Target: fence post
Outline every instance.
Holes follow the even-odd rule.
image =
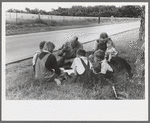
[[[65,17],[64,15],[63,18],[63,22],[65,18]]]
[[[50,16],[48,14],[48,20],[50,20]]]
[[[11,19],[11,12],[10,14],[10,21]]]
[[[17,12],[16,14],[16,25],[17,23]]]
[[[51,16],[51,22],[52,20],[52,14]]]
[[[40,20],[40,13],[38,15]]]
[[[100,25],[100,15],[98,18],[98,22]]]
[[[111,17],[111,23],[115,22],[114,21],[114,17],[112,15]]]

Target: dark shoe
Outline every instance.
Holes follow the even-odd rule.
[[[66,73],[68,72],[64,73],[64,76],[65,80],[68,80],[70,77],[68,73]]]

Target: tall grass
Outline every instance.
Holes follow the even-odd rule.
[[[83,20],[65,20],[61,21],[49,20],[36,19],[34,20],[23,20],[15,22],[16,21],[11,22],[7,22],[6,20],[6,35],[20,34],[33,33],[43,31],[41,32],[46,31],[50,31],[64,29],[80,27],[93,25],[93,24],[97,24],[97,23],[96,19],[90,19],[92,20],[87,19]]]
[[[75,25],[87,24],[92,23],[97,23],[97,20],[95,19],[91,19],[77,20],[63,20],[59,21],[53,20],[48,20],[38,19],[32,20],[26,19],[28,20],[23,20],[11,22],[6,21],[6,24],[9,25],[16,25],[31,24],[43,24],[49,26],[60,26]]]

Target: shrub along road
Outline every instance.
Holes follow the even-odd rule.
[[[54,43],[56,47],[55,48],[56,51],[63,43],[64,42],[68,40],[73,36],[75,35],[79,37],[79,41],[80,41],[83,43],[88,41],[93,40],[98,38],[100,33],[103,32],[107,32],[109,36],[110,35],[111,35],[129,30],[140,27],[140,21],[136,21],[136,22],[125,23],[108,25],[91,27],[75,29],[61,30],[60,31],[44,32],[28,34],[16,35],[10,36],[6,36],[6,64],[9,63],[19,60],[27,58],[33,56],[34,52],[39,49],[38,48],[40,42],[45,40],[46,41],[50,41]]]

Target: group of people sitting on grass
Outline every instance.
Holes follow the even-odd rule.
[[[100,74],[105,76],[106,77],[111,78],[113,74],[115,71],[115,67],[112,66],[117,66],[116,70],[117,69],[126,69],[129,75],[129,77],[132,77],[131,68],[130,66],[124,58],[118,57],[118,51],[117,51],[113,42],[105,32],[102,33],[101,33],[99,38],[96,42],[95,40],[94,50],[90,51],[85,51],[83,47],[83,44],[79,41],[77,36],[74,36],[71,41],[68,41],[64,44],[62,46],[58,51],[57,54],[59,58],[58,57],[58,61],[53,53],[55,46],[52,42],[46,42],[44,41],[40,43],[39,48],[40,46],[40,51],[36,52],[34,56],[33,57],[33,67],[35,74],[35,78],[39,80],[55,81],[57,85],[61,85],[62,81],[67,80],[69,75],[69,77],[74,79],[76,81],[78,81],[86,83],[92,82],[95,77]],[[65,70],[63,69],[70,69],[74,70],[72,74],[68,75],[68,73],[63,71]]]

